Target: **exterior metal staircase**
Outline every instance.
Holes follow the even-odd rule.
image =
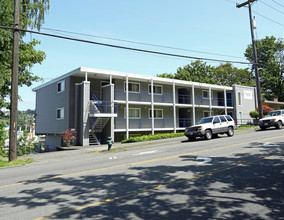
[[[89,130],[89,145],[100,145],[100,138],[97,137],[100,136],[103,130],[110,118],[111,117],[93,117],[91,120],[91,126]],[[91,100],[90,103],[90,113],[98,114],[99,116],[100,112],[100,111],[98,107],[97,108],[97,104],[100,104],[98,100],[95,101]]]

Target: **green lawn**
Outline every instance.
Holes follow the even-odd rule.
[[[258,128],[258,126],[254,125],[242,125],[238,127],[237,126],[236,130],[239,130],[253,128]]]
[[[33,162],[34,160],[30,158],[24,159],[17,159],[13,161],[9,162],[10,161],[4,161],[3,158],[0,158],[0,167],[12,166],[19,165],[23,165],[28,164]]]

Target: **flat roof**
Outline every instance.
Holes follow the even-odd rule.
[[[224,89],[228,90],[232,90],[232,87],[212,84],[201,83],[197,82],[193,82],[182,80],[172,79],[153,76],[149,76],[130,73],[122,72],[107,70],[91,68],[84,67],[80,67],[76,69],[58,77],[39,86],[35,87],[32,91],[36,91],[49,85],[57,82],[71,76],[85,77],[86,73],[88,79],[97,78],[105,79],[107,75],[108,77],[112,76],[112,79],[125,79],[127,76],[130,81],[132,80],[147,81],[151,82],[152,78],[154,82],[155,83],[160,82],[160,83],[173,85],[172,84],[174,83],[179,86],[193,85],[200,88],[209,88],[211,85],[211,88],[223,90]]]

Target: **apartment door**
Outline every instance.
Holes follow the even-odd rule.
[[[180,108],[179,111],[179,127],[187,127],[191,125],[191,118],[190,109],[186,108]]]
[[[191,102],[190,98],[191,100],[189,89],[184,88],[180,88],[179,90],[178,88],[178,103],[181,104],[190,104]]]

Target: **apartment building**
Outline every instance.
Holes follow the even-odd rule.
[[[112,71],[81,67],[33,89],[36,94],[36,135],[46,135],[46,146],[51,150],[62,144],[62,140],[59,134],[70,128],[76,130],[77,144],[82,146],[105,143],[108,136],[112,137],[115,142],[133,136],[163,132],[182,132],[188,126],[195,124],[203,117],[220,114],[228,114],[241,123],[243,119],[249,117],[249,111],[255,110],[256,104],[255,88],[235,85],[231,87],[155,77]]]

